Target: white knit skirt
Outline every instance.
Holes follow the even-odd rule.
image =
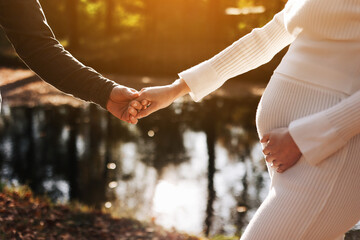
[[[341,240],[346,232],[360,220],[360,136],[358,135],[349,141],[347,145],[317,166],[311,166],[302,158],[291,168],[283,173],[278,173],[268,166],[271,179],[271,185],[269,193],[244,232],[240,240]],[[347,97],[345,94],[319,86],[307,83],[276,72],[271,79],[265,91],[259,104],[256,118],[259,137],[275,128],[287,127],[291,121],[320,111],[329,108]]]

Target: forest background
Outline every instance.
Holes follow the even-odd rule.
[[[263,26],[272,18],[274,14],[282,9],[287,0],[145,0],[41,0],[46,17],[56,36],[66,48],[81,61],[101,72],[119,73],[125,75],[137,75],[166,76],[173,75],[200,62],[209,58],[249,32],[254,28]],[[0,33],[0,66],[6,67],[23,66],[3,33]],[[251,77],[252,81],[267,81],[270,74],[281,58],[277,57],[271,65],[259,70],[255,75]]]

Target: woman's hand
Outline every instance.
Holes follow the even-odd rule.
[[[260,142],[266,145],[262,152],[266,155],[265,160],[269,163],[271,163],[271,166],[275,168],[277,172],[281,173],[285,171],[290,168],[297,163],[300,158],[302,154],[290,134],[287,128],[278,128],[264,135]]]
[[[142,109],[142,107],[139,103],[133,102],[132,102],[135,98],[139,97],[139,92],[131,88],[125,87],[120,85],[118,86],[117,86],[111,91],[109,99],[107,105],[107,110],[113,115],[119,119],[125,121],[129,123],[135,124],[137,123],[137,119],[133,115],[132,117],[129,113],[129,109],[132,108],[138,109]],[[132,105],[130,106],[130,101],[131,103]]]
[[[168,106],[172,103],[178,98],[190,92],[190,90],[184,80],[180,79],[171,84],[163,86],[145,88],[140,91],[140,97],[138,98],[130,104],[132,106],[137,103],[142,103],[143,109],[138,112],[139,109],[129,108],[129,113],[134,117],[139,119],[147,116],[154,112],[159,110]]]

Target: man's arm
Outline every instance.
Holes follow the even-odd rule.
[[[96,103],[106,109],[111,90],[117,85],[112,81],[108,80],[91,68],[85,66],[77,60],[68,52],[63,47],[56,39],[46,20],[40,4],[37,0],[0,0],[0,24],[4,29],[8,37],[12,43],[21,59],[25,62],[25,64],[44,80],[62,91],[69,93],[86,101],[91,101]]]

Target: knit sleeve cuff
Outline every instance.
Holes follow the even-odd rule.
[[[321,163],[325,159],[330,156],[346,144],[346,141],[342,138],[341,138],[336,130],[329,121],[324,112],[319,112],[319,113],[301,118],[296,120],[292,121],[289,126],[289,130],[290,134],[299,148],[303,155],[305,160],[310,164],[315,166]]]
[[[210,61],[205,61],[189,69],[179,73],[179,77],[183,79],[189,87],[191,91],[190,94],[193,100],[197,102],[207,95],[219,88],[224,82],[219,79],[218,75],[214,69],[211,65]]]

